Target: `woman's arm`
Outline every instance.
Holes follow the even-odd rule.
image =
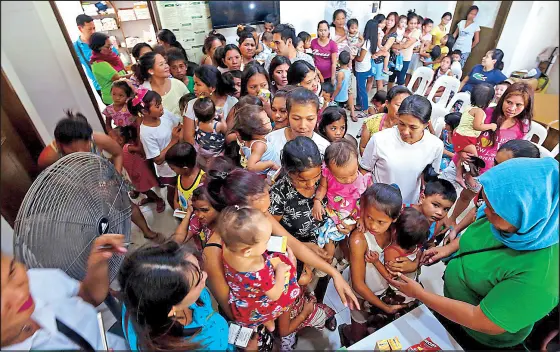
[[[470,72],[469,75],[466,76],[461,82],[459,89],[459,91],[463,91],[462,90],[467,83],[470,77]]]
[[[458,25],[453,34],[453,36],[455,39],[458,37],[459,33],[459,28]]]
[[[399,49],[405,49],[416,43],[417,39],[418,38],[411,37],[410,38],[409,37],[405,43],[401,44]]]
[[[317,220],[322,220],[325,214],[325,210],[322,203],[323,199],[326,195],[328,187],[327,183],[327,179],[325,176],[321,176],[320,183],[316,191],[315,196],[313,200],[313,206],[312,213],[313,217]]]
[[[195,141],[195,121],[191,119],[186,116],[183,116],[183,124],[184,128],[183,133],[183,140],[191,144],[192,145],[194,145]]]
[[[366,49],[362,47],[362,51],[361,49],[360,54],[355,57],[355,60],[358,62],[362,62],[364,60],[366,53],[367,49]]]
[[[338,53],[337,51],[333,51],[335,52],[331,53],[331,83],[335,83],[334,82],[336,75],[336,70],[338,58]],[[332,97],[334,98],[334,94]]]
[[[424,290],[420,284],[404,275],[399,275],[400,280],[390,280],[391,284],[398,288],[400,291],[408,296],[416,298],[422,302],[431,309],[434,310],[448,319],[467,328],[489,335],[498,335],[507,331],[497,325],[489,319],[479,306],[475,306],[471,304],[438,295]]]
[[[119,174],[122,173],[123,161],[123,154],[122,149],[118,143],[112,139],[107,135],[100,133],[94,132],[92,137],[95,144],[101,149],[106,151],[112,155],[112,161],[115,168]]]
[[[480,31],[476,31],[474,34],[473,42],[472,43],[471,50],[478,44],[480,40],[479,35],[480,35]]]
[[[361,157],[362,156],[369,141],[371,137],[371,134],[365,122],[364,122],[362,126],[362,128],[360,142],[359,149]]]
[[[88,258],[86,275],[84,279],[80,284],[78,295],[85,301],[95,306],[101,304],[106,297],[109,291],[109,284],[108,261],[114,254],[122,254],[127,251],[123,246],[124,235],[118,234],[105,234],[95,239],[92,245],[90,254]],[[103,245],[110,245],[110,249],[98,249]]]
[[[282,236],[286,236],[288,240],[288,244],[297,258],[310,266],[311,266],[326,273],[333,278],[333,283],[344,305],[348,306],[348,302],[355,307],[359,307],[357,299],[352,290],[348,284],[337,270],[302,243],[287,232],[271,214],[267,213],[267,216],[271,222],[272,226],[272,233]]]
[[[204,270],[208,273],[207,285],[209,289],[224,313],[229,320],[234,320],[234,318],[228,302],[230,289],[225,279],[225,274],[223,266],[222,253],[222,249],[212,246],[206,246],[203,251],[204,259]],[[214,240],[214,236],[218,238],[217,233],[213,233],[212,240]],[[210,243],[219,243],[221,242],[216,242],[210,241]]]

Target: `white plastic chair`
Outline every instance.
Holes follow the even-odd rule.
[[[434,71],[427,67],[418,67],[414,72],[407,87],[413,94],[424,96],[428,86],[432,80],[434,75]],[[415,84],[418,79],[420,79],[420,81],[417,89],[414,92],[413,88]]]
[[[439,89],[439,88],[443,87],[445,88],[443,93],[437,102],[437,104],[441,105],[446,106],[450,96],[451,91],[455,95],[459,92],[460,82],[457,78],[450,76],[440,76],[435,82],[428,96],[428,100],[433,101],[435,95]]]
[[[539,141],[535,142],[538,146],[542,145],[546,138],[548,133],[548,129],[545,127],[534,121],[533,122],[532,120],[531,125],[529,132],[525,135],[523,139],[531,141],[533,136],[537,136]]]
[[[455,94],[449,103],[446,107],[450,113],[452,108],[457,101],[462,101],[463,103],[461,107],[460,112],[463,112],[466,107],[470,104],[470,93],[466,92],[460,92]]]
[[[552,158],[553,156],[554,158],[558,155],[559,151],[559,148],[560,144],[557,144],[552,150],[550,153]]]
[[[551,151],[548,150],[541,145],[537,144],[538,143],[530,142],[533,144],[538,148],[540,152],[540,156],[541,158],[548,157],[553,157]]]
[[[431,102],[432,104],[432,113],[430,119],[436,137],[439,137],[445,125],[444,117],[450,112],[442,105]]]

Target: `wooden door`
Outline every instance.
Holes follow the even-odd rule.
[[[452,34],[457,26],[458,22],[466,18],[467,12],[470,6],[475,5],[479,6],[481,11],[477,17],[476,22],[482,15],[482,11],[491,11],[496,10],[497,12],[494,21],[490,21],[487,26],[481,25],[479,36],[480,41],[472,51],[463,69],[463,78],[467,75],[475,65],[480,64],[483,58],[489,50],[496,48],[498,42],[512,3],[512,1],[499,1],[485,2],[489,5],[487,10],[483,9],[480,5],[481,1],[458,1],[455,10],[452,23]],[[494,9],[489,3],[493,3]]]
[[[30,118],[10,83],[2,70],[1,85],[2,90],[0,111],[1,115],[1,131],[0,135],[1,141],[1,160],[0,197],[1,213],[8,223],[13,227],[19,209],[26,193],[35,178],[40,173],[36,162],[40,153],[44,147],[43,143]]]

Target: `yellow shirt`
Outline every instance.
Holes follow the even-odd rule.
[[[194,190],[198,187],[205,172],[203,170],[199,170],[199,172],[197,176],[192,184],[188,189],[184,189],[181,184],[181,175],[178,175],[177,180],[178,203],[182,210],[186,210],[188,205],[188,201],[192,196]]]
[[[364,123],[365,126],[371,135],[380,131],[380,128],[381,124],[384,120],[385,113],[381,113],[373,115],[365,120]]]
[[[446,32],[441,30],[439,27],[439,25],[434,25],[432,31],[431,30],[432,38],[436,39],[435,40],[435,45],[440,45],[441,43],[441,38],[447,34]]]

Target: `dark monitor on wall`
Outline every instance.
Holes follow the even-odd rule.
[[[235,27],[239,24],[259,24],[264,22],[264,19],[268,14],[272,14],[276,16],[278,20],[280,16],[279,5],[279,1],[261,1],[255,0],[253,1],[209,1],[209,6],[213,28],[217,29],[229,27]]]

